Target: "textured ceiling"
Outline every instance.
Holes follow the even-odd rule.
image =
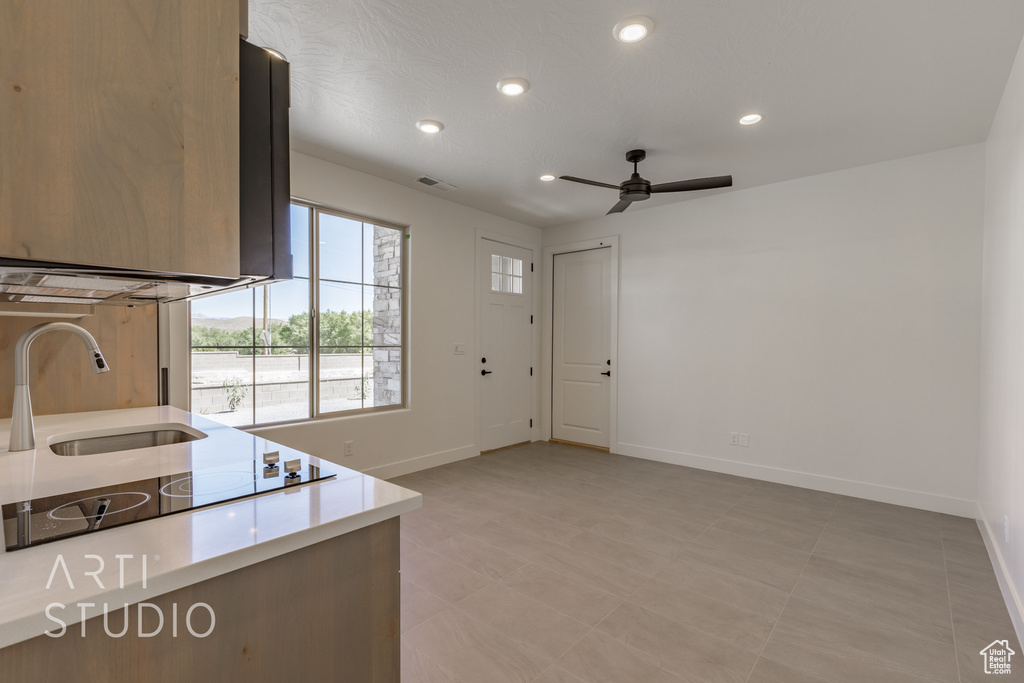
[[[541,173],[577,175],[617,185],[632,172],[623,155],[632,147],[649,150],[640,174],[655,183],[732,173],[738,189],[985,140],[1024,30],[1024,3],[1020,0],[375,0],[250,0],[250,41],[282,50],[292,64],[292,136],[294,149],[530,225],[546,227],[602,214],[618,200],[615,191],[560,181],[541,183]],[[637,13],[653,17],[657,27],[645,41],[630,46],[614,40],[611,30],[617,21]],[[532,87],[522,98],[507,98],[496,92],[495,82],[510,75],[526,78]],[[656,196],[622,214],[697,196],[705,193]],[[414,182],[425,174],[458,186],[445,194]],[[413,128],[419,119],[440,119],[444,132],[430,137]],[[756,127],[739,126],[739,116],[758,111],[766,118]]]

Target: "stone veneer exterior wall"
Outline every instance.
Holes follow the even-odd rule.
[[[381,347],[401,347],[401,261],[403,232],[394,229],[374,226],[374,294],[372,327],[373,335],[373,380],[374,406],[399,404],[402,400],[401,361],[401,348],[379,348]]]

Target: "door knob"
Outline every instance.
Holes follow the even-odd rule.
[[[493,374],[493,372],[485,370],[481,370],[481,375],[484,376],[491,374]]]
[[[611,371],[609,370],[610,371],[603,372],[600,374],[611,377]]]

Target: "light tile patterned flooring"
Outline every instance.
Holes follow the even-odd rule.
[[[966,519],[560,445],[539,442],[396,478],[394,482],[425,494],[423,509],[402,517],[402,671],[404,683],[824,683],[1024,681],[1024,660],[976,524]],[[979,651],[995,639],[1007,639],[1018,656],[1013,676],[985,676]]]

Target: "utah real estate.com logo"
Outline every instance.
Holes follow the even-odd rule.
[[[984,657],[984,674],[1011,674],[1011,669],[1010,658],[1016,653],[1010,649],[1008,640],[995,640],[979,652]]]

